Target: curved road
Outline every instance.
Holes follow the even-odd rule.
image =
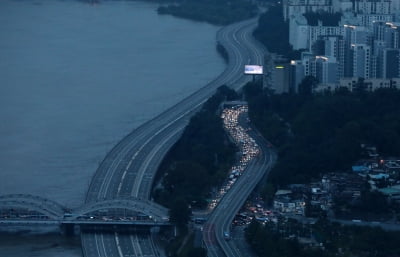
[[[209,257],[223,256],[234,257],[246,256],[248,254],[241,253],[232,240],[226,240],[224,237],[224,233],[230,231],[230,227],[233,219],[243,205],[250,194],[261,179],[268,173],[275,162],[277,157],[275,152],[270,147],[269,149],[268,144],[258,132],[246,122],[247,118],[247,113],[239,115],[239,125],[246,129],[250,126],[251,130],[248,132],[251,138],[253,138],[260,148],[260,152],[258,156],[253,159],[243,173],[232,187],[221,200],[215,209],[214,209],[205,225],[206,228],[203,232],[204,239],[208,252]]]
[[[226,49],[229,55],[229,62],[226,70],[214,80],[199,90],[150,121],[137,128],[118,143],[107,155],[99,167],[94,176],[87,192],[86,203],[90,203],[107,199],[134,197],[141,199],[149,199],[153,180],[160,162],[172,145],[176,142],[190,118],[201,105],[212,95],[218,87],[224,84],[236,89],[251,79],[243,75],[244,64],[263,64],[264,49],[252,38],[251,34],[256,25],[255,19],[224,27],[218,32],[217,39]],[[100,233],[92,234],[81,233],[83,251],[85,256],[159,256],[151,236],[111,234],[104,234]]]

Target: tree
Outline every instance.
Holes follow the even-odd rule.
[[[268,183],[263,187],[262,191],[262,195],[264,199],[264,200],[268,205],[272,205],[274,197],[276,190],[276,189],[272,183]]]
[[[301,82],[299,85],[299,87],[298,91],[300,95],[306,96],[310,96],[313,92],[314,89],[318,83],[317,79],[315,77],[311,76],[306,76]]]
[[[338,26],[341,18],[342,14],[337,12],[335,13],[330,13],[325,11],[322,11],[318,12],[308,12],[302,15],[306,18],[308,25],[313,26],[317,26],[319,21],[321,22],[323,26]]]
[[[360,143],[366,143],[376,146],[380,154],[397,157],[400,153],[400,102],[400,93],[398,89],[386,88],[373,91],[364,90],[360,92],[351,92],[345,89],[323,94],[311,94],[312,89],[316,82],[314,77],[305,77],[297,95],[291,94],[274,95],[252,85],[247,85],[244,90],[249,104],[249,114],[250,118],[260,132],[278,148],[279,154],[278,162],[271,172],[269,180],[276,187],[292,183],[307,183],[313,178],[318,178],[323,173],[349,169],[354,162],[361,158],[361,152]],[[359,84],[364,83],[361,79]]]
[[[198,247],[190,249],[187,255],[185,256],[190,257],[205,257],[207,256],[207,252],[206,249],[202,248],[199,248]]]
[[[177,199],[173,201],[169,211],[170,219],[171,222],[175,224],[179,227],[181,227],[185,226],[189,222],[191,214],[191,209],[190,211],[189,206],[185,200],[181,199]]]
[[[353,89],[353,91],[358,93],[362,94],[366,92],[368,88],[368,83],[365,82],[365,79],[360,77],[357,81]]]
[[[227,100],[233,100],[238,98],[237,92],[225,86],[221,86],[213,96],[205,102],[201,110],[192,117],[189,123],[186,127],[181,137],[170,150],[161,164],[157,175],[157,179],[162,179],[162,188],[155,190],[153,196],[156,201],[170,208],[172,204],[172,200],[179,198],[184,200],[194,207],[202,208],[207,205],[206,199],[212,187],[217,186],[226,176],[230,168],[234,163],[237,150],[235,146],[229,139],[223,128],[222,120],[217,111],[222,101]]]
[[[267,12],[261,15],[259,19],[258,25],[254,32],[254,36],[267,47],[267,49],[271,52],[286,56],[288,54],[292,52],[292,47],[289,43],[289,23],[284,21],[283,14],[282,5],[275,5],[269,7]]]

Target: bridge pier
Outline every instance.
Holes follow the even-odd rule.
[[[74,225],[76,224],[61,224],[60,227],[61,233],[64,235],[68,237],[72,237],[76,235],[77,233],[76,234],[76,229],[80,229]]]

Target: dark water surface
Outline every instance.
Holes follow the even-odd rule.
[[[0,194],[22,193],[38,195],[57,201],[72,209],[82,203],[91,178],[104,156],[124,135],[204,85],[219,74],[224,69],[224,63],[215,50],[215,34],[218,28],[207,24],[192,22],[167,16],[157,16],[156,5],[142,2],[118,1],[104,1],[96,5],[70,0],[0,0]],[[76,242],[52,236],[44,237],[0,236],[0,256],[80,256],[80,249],[76,247]]]

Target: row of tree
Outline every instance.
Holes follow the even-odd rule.
[[[228,170],[234,163],[237,149],[235,145],[230,141],[223,128],[222,121],[218,113],[218,109],[222,101],[237,99],[237,95],[235,91],[230,89],[226,86],[222,86],[217,90],[216,94],[205,103],[200,111],[193,116],[184,131],[181,137],[168,153],[159,168],[158,175],[161,180],[161,187],[155,190],[154,195],[155,200],[171,210],[171,220],[179,224],[186,224],[189,218],[190,211],[188,209],[189,205],[193,207],[202,208],[207,205],[207,198],[209,198],[211,189],[223,181],[226,177]]]
[[[339,23],[341,19],[342,13],[337,12],[335,13],[331,13],[324,11],[321,11],[317,12],[308,12],[304,14],[305,17],[309,26],[315,26],[319,25],[319,21],[323,26],[339,26]]]
[[[269,7],[267,12],[263,13],[260,17],[258,21],[258,25],[253,34],[255,38],[265,45],[269,52],[275,53],[281,55],[290,59],[299,59],[301,51],[296,50],[295,52],[289,42],[289,25],[288,21],[284,21],[282,6],[282,4],[276,4]]]
[[[256,253],[260,257],[294,257],[292,256],[301,257],[321,257],[325,256],[321,250],[307,250],[302,247],[296,239],[286,239],[277,231],[270,226],[269,225],[265,226],[260,223],[254,220],[247,228],[245,234],[246,239]]]
[[[292,51],[292,47],[289,43],[289,23],[284,21],[282,7],[281,5],[268,7],[268,11],[261,15],[258,22],[258,25],[253,34],[254,34],[255,38],[265,45],[269,51],[277,54],[284,55]]]
[[[279,161],[270,175],[270,181],[277,186],[292,183],[307,183],[312,178],[316,178],[322,173],[336,171],[347,171],[355,161],[363,157],[360,145],[364,143],[376,146],[379,153],[388,156],[400,156],[400,91],[392,88],[380,89],[373,92],[362,91],[350,92],[346,89],[314,95],[304,94],[288,94],[276,95],[256,84],[248,84],[244,89],[249,105],[249,116],[265,137],[272,141],[279,148]]]
[[[371,257],[376,256],[387,257],[400,255],[400,247],[398,243],[400,232],[390,232],[384,231],[378,228],[351,226],[342,226],[336,223],[331,223],[323,219],[312,225],[303,225],[294,220],[289,220],[284,223],[263,225],[257,222],[252,222],[246,230],[246,239],[253,248],[259,257],[267,256],[270,257],[290,257],[294,256],[298,257],[305,256],[310,257],[359,256]],[[296,236],[303,236],[309,238],[314,245],[312,248],[309,244],[299,244]]]

